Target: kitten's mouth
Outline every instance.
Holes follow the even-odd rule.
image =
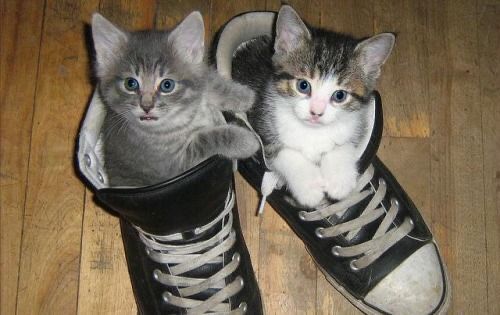
[[[310,116],[306,121],[310,124],[315,125],[320,124],[320,117],[316,116]]]
[[[146,115],[142,116],[140,116],[140,120],[143,121],[154,121],[158,120],[158,117],[154,116]]]

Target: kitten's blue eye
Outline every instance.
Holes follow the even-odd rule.
[[[310,83],[306,80],[302,79],[298,79],[300,80],[297,80],[296,87],[299,92],[303,94],[310,94],[311,90],[311,88]]]
[[[162,81],[161,80],[160,87],[161,92],[165,93],[169,93],[172,92],[175,86],[175,81],[171,79],[166,79]]]
[[[339,103],[344,102],[348,95],[348,92],[343,90],[338,90],[333,93],[331,98],[334,102]]]
[[[124,80],[124,86],[126,90],[131,91],[137,91],[139,88],[139,83],[136,79],[132,78],[129,77]]]

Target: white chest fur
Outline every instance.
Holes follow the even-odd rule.
[[[290,109],[277,108],[275,112],[275,119],[280,141],[287,147],[299,151],[308,159],[314,163],[318,163],[324,153],[328,152],[348,142],[357,135],[357,127],[358,121],[354,115],[347,113],[329,125],[315,126],[308,126],[297,118]]]

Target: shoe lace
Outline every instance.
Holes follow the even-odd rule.
[[[316,236],[321,239],[334,237],[347,233],[344,237],[348,240],[352,240],[364,226],[372,222],[385,215],[372,238],[365,242],[350,246],[341,246],[337,245],[332,247],[332,255],[342,257],[358,257],[350,262],[351,269],[356,270],[365,268],[371,264],[385,252],[400,240],[413,230],[414,224],[410,217],[405,217],[402,224],[397,225],[393,222],[399,210],[399,204],[397,200],[392,197],[389,211],[382,203],[387,191],[387,186],[384,180],[380,178],[377,190],[371,182],[374,176],[374,168],[371,164],[364,173],[359,177],[357,185],[353,192],[345,198],[325,207],[312,211],[300,211],[298,214],[301,220],[309,222],[327,219],[334,215],[340,216],[350,207],[355,205],[369,196],[373,195],[371,199],[365,208],[359,216],[351,220],[336,224],[330,222],[333,226],[325,227],[318,227],[315,231]],[[276,182],[276,175],[267,175],[267,183],[263,182],[262,187],[266,186],[266,191],[263,190],[263,200],[270,194],[268,187],[272,186]]]
[[[232,227],[233,221],[232,209],[234,204],[234,193],[230,189],[223,211],[213,221],[206,225],[195,229],[195,234],[199,234],[211,228],[220,222],[223,226],[215,235],[208,239],[187,244],[174,244],[170,242],[182,239],[182,233],[161,236],[148,233],[137,227],[140,238],[145,245],[148,256],[155,262],[166,265],[169,273],[165,273],[158,269],[154,270],[153,276],[155,280],[167,286],[177,287],[178,296],[166,290],[162,296],[164,301],[172,305],[186,309],[186,314],[229,314],[233,315],[246,313],[246,302],[241,302],[237,309],[232,310],[228,299],[238,293],[244,286],[243,278],[239,275],[227,285],[225,279],[236,271],[240,263],[240,253],[234,253],[230,262],[224,266],[224,255],[232,248],[236,241],[236,233]],[[224,267],[208,278],[194,278],[181,275],[207,264],[220,264]],[[214,289],[218,291],[205,300],[195,299],[191,297],[208,289]]]

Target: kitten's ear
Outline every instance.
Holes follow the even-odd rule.
[[[102,74],[107,68],[119,58],[119,53],[128,41],[128,34],[114,25],[101,15],[98,13],[94,13],[92,17],[92,35],[96,54],[98,75]]]
[[[201,14],[197,10],[188,15],[168,36],[168,42],[174,50],[175,54],[188,63],[193,63],[197,64],[203,62],[204,50],[204,22]]]
[[[388,58],[393,48],[395,41],[395,36],[391,33],[381,33],[363,41],[356,46],[355,50],[358,54],[358,61],[364,72],[371,77],[376,78],[380,75],[380,68]]]
[[[310,40],[311,36],[310,32],[295,10],[290,6],[284,4],[278,13],[276,24],[276,37],[274,47],[277,54],[286,54],[292,51],[301,45],[305,41]]]

